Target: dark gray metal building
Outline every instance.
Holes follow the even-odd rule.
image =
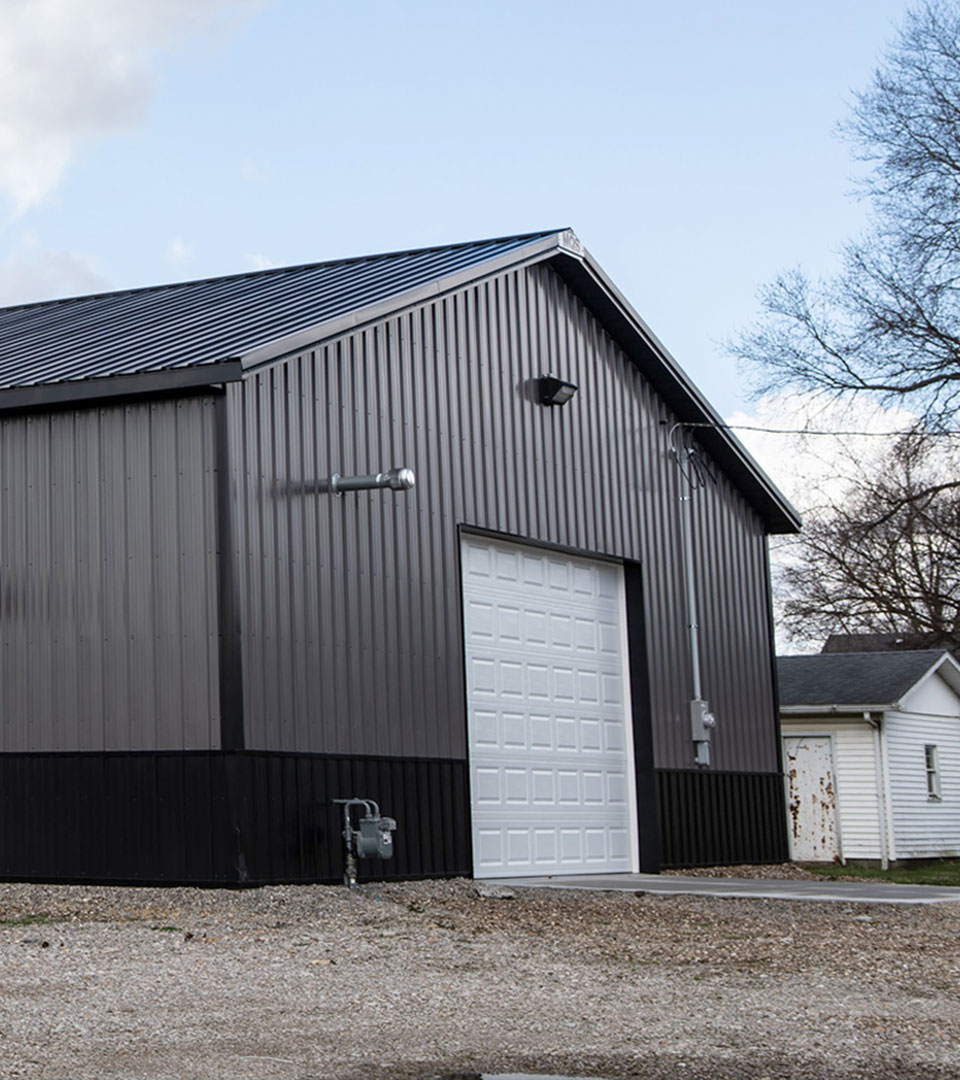
[[[786,855],[765,537],[799,527],[794,513],[570,231],[556,231],[0,309],[0,877],[30,879],[241,883],[334,880],[342,873],[337,797],[370,796],[399,821],[394,861],[373,868],[390,876],[588,871],[783,859]],[[414,490],[331,493],[331,477],[377,473],[396,465],[416,471]],[[577,386],[566,405],[543,403],[546,375]],[[703,699],[718,719],[712,733],[690,717]]]

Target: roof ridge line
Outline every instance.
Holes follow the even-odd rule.
[[[348,265],[440,251],[473,248],[514,241],[539,239],[569,231],[569,227],[564,227],[474,240],[381,252],[239,272],[129,288],[111,289],[99,292],[0,306],[0,311],[15,311],[80,303],[90,300],[166,291],[227,281],[282,275],[306,270]]]

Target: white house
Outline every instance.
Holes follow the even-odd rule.
[[[960,665],[944,650],[863,653],[840,653],[782,657],[777,660],[791,858],[801,861],[879,860],[883,866],[893,861],[960,856]]]

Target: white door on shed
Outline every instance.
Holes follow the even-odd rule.
[[[832,744],[831,736],[784,736],[783,741],[784,761],[787,783],[787,808],[791,858],[798,861],[829,862],[839,857],[840,851],[837,824],[836,790],[834,775]]]
[[[481,537],[465,536],[461,542],[474,874],[478,877],[627,872],[638,870],[635,780],[629,691],[623,570],[619,565]]]

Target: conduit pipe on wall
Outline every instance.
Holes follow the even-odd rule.
[[[680,476],[679,486],[680,524],[683,568],[691,666],[691,679],[692,699],[689,703],[691,729],[695,763],[702,766],[710,765],[710,737],[716,722],[707,702],[702,696],[698,614],[694,565],[692,506],[693,483],[691,473],[695,451],[682,434],[682,424],[678,422],[671,427],[668,439],[673,457],[677,463]],[[681,434],[679,447],[675,436],[678,430]]]
[[[415,476],[413,470],[408,467],[399,467],[375,474],[345,477],[335,473],[329,479],[329,490],[336,495],[341,495],[346,492],[388,488],[395,491],[402,491],[411,490],[415,485]]]

